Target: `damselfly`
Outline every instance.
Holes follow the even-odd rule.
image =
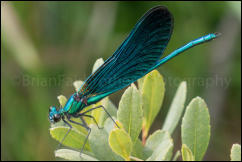
[[[219,34],[209,34],[194,40],[179,48],[167,56],[161,59],[160,58],[166,47],[170,39],[173,29],[173,17],[166,7],[162,6],[158,6],[149,10],[137,23],[129,35],[112,56],[107,59],[98,69],[87,78],[77,92],[70,97],[63,108],[50,107],[49,112],[49,120],[53,123],[63,120],[68,125],[69,129],[60,143],[62,143],[70,131],[72,127],[70,123],[73,123],[82,126],[87,129],[88,133],[80,152],[82,152],[91,130],[82,117],[87,117],[95,119],[91,115],[87,115],[87,113],[98,108],[102,108],[114,122],[117,125],[110,115],[102,105],[85,111],[85,107],[96,103],[105,97],[117,91],[126,87],[137,80],[158,67],[172,58],[185,51],[199,44],[207,42],[217,37]],[[81,118],[82,123],[75,122],[70,118]]]

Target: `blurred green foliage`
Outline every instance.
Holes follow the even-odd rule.
[[[166,94],[163,101],[164,107],[168,107],[177,86],[182,80],[187,80],[188,92],[187,102],[194,96],[200,96],[206,100],[210,109],[212,130],[210,142],[205,159],[214,160],[229,160],[228,156],[232,143],[241,143],[241,20],[241,2],[1,2],[1,123],[1,160],[55,160],[54,151],[58,144],[51,138],[49,133],[48,108],[52,105],[58,105],[56,96],[63,94],[68,97],[75,91],[71,83],[76,80],[84,80],[91,72],[92,66],[96,59],[102,57],[106,60],[115,51],[129,33],[140,17],[149,9],[157,5],[166,5],[174,17],[174,31],[164,56],[177,48],[193,39],[212,32],[220,32],[224,34],[218,39],[191,49],[158,69],[163,74],[166,85]],[[160,127],[168,110],[161,109],[150,132]],[[111,100],[117,105],[123,90],[110,96]],[[174,132],[173,139],[178,141],[179,129]]]

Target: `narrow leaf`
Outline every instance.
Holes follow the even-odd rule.
[[[233,144],[233,146],[232,146],[230,155],[231,161],[241,161],[241,145],[237,144]]]
[[[186,96],[187,88],[186,83],[184,80],[179,86],[177,90],[174,98],[173,99],[171,106],[167,115],[162,129],[165,130],[166,130],[171,134],[172,134],[178,123],[183,112],[185,100],[186,100]]]
[[[130,160],[129,156],[130,156],[132,149],[132,142],[130,137],[128,133],[127,133],[122,129],[115,129],[111,131],[109,137],[109,144],[113,151],[117,154],[124,158],[126,160]]]
[[[80,152],[68,149],[58,149],[60,150],[56,150],[55,153],[55,157],[63,158],[64,159],[74,161],[98,161],[97,159],[91,156],[84,154],[85,153],[80,154]]]
[[[210,118],[208,109],[206,104],[204,100],[199,97],[197,97],[193,99],[192,100],[187,107],[182,121],[182,125],[181,129],[182,133],[182,144],[186,144],[186,145],[192,152],[194,156],[195,160],[202,160],[203,157],[207,149],[210,137]]]
[[[182,151],[181,149],[183,161],[195,161],[194,157],[191,150],[184,144],[182,146]]]
[[[134,143],[135,143],[141,131],[142,127],[142,118],[143,112],[142,110],[141,97],[139,92],[133,83],[132,86],[127,89],[126,90],[122,96],[120,101],[119,104],[119,108],[117,114],[118,122],[119,120],[122,124],[127,133],[129,134],[133,142]]]
[[[144,116],[143,123],[143,137],[146,137],[150,128],[161,107],[163,101],[165,90],[165,83],[164,83],[162,75],[156,70],[153,70],[153,71],[146,75],[142,84],[142,91],[141,89],[142,96]]]

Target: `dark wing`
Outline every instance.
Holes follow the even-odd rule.
[[[99,67],[96,71],[87,78],[79,92],[82,95],[88,97],[100,95],[108,93],[109,94],[121,89],[127,86],[138,79],[145,75],[148,70],[155,65],[158,60],[159,60],[167,45],[171,36],[173,28],[173,18],[171,14],[166,7],[162,6],[158,6],[151,9],[140,19],[124,42],[120,46],[111,57],[106,60],[103,65]]]

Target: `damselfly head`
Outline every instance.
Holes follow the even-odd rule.
[[[55,123],[59,121],[60,121],[61,117],[61,116],[57,110],[56,107],[52,106],[49,108],[49,113],[48,117],[51,123]]]

